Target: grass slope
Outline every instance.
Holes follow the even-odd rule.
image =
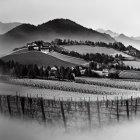
[[[70,51],[74,51],[80,53],[80,54],[93,53],[93,54],[98,53],[103,53],[109,55],[113,55],[118,53],[119,54],[120,54],[125,57],[132,57],[124,53],[111,48],[102,47],[98,47],[97,45],[97,47],[93,47],[86,45],[66,45],[68,46],[63,46],[64,48]]]
[[[6,62],[10,60],[13,60],[22,64],[36,64],[40,66],[59,66],[70,67],[78,65],[82,65],[82,64],[86,63],[86,61],[72,57],[66,56],[67,55],[62,55],[58,53],[53,52],[51,53],[46,54],[38,51],[30,51],[20,50],[20,51],[12,53],[6,56],[2,57],[2,61],[3,60]]]
[[[128,70],[124,70],[120,72],[119,75],[120,78],[133,79],[140,79],[140,71]]]
[[[140,68],[140,61],[123,61],[124,64],[131,67],[132,66],[134,68]]]

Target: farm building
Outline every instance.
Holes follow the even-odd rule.
[[[27,45],[26,45],[29,51],[34,50],[43,51],[41,52],[48,53],[49,52],[51,47],[51,43],[47,42],[43,42],[43,43],[39,45],[38,46],[36,42],[31,42],[33,43],[27,43]]]
[[[108,77],[109,74],[109,70],[107,69],[103,69],[102,74],[102,76]]]
[[[36,43],[32,42],[33,43],[27,43],[27,45],[26,45],[29,51],[34,50],[39,50],[39,48]]]
[[[41,50],[41,52],[46,53],[46,54],[50,52],[51,48],[50,50],[50,47],[42,47]]]

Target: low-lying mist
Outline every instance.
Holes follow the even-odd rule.
[[[135,140],[139,140],[140,136],[139,129],[140,131],[140,120],[131,121],[122,123],[121,124],[119,123],[112,126],[106,126],[103,128],[96,128],[98,129],[88,131],[88,128],[86,132],[81,131],[81,132],[75,130],[70,132],[64,132],[66,131],[62,128],[58,126],[53,127],[49,125],[46,124],[46,126],[30,121],[23,121],[16,119],[10,119],[6,117],[2,116],[0,116],[0,140],[86,140],[123,140],[125,139],[130,140],[134,139]]]

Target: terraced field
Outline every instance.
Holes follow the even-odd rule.
[[[86,78],[88,77],[84,78],[79,78],[79,76],[76,80],[77,83],[81,83],[93,85],[102,86],[108,87],[112,88],[110,87],[121,89],[137,90],[140,90],[140,81],[138,80],[133,80],[133,81],[129,79],[130,80],[122,79],[113,79],[97,78]]]
[[[128,89],[130,88],[123,89],[118,87],[118,88],[113,87],[113,86],[111,87],[107,85],[97,85],[84,84],[72,82],[63,82],[47,80],[41,80],[33,79],[35,80],[27,79],[11,79],[9,82],[13,84],[20,85],[28,86],[43,89],[47,89],[63,91],[70,92],[75,92],[84,94],[101,95],[113,95],[114,97],[117,96],[124,96],[122,95],[129,96],[140,96],[139,91],[140,93],[139,89]]]
[[[67,82],[64,82],[63,85],[53,81],[45,81],[41,82],[40,80],[31,80],[23,79],[25,80],[18,79],[17,81],[13,80],[7,83],[8,82],[1,82],[0,80],[0,86],[1,90],[0,91],[0,95],[14,95],[19,94],[22,96],[28,97],[27,96],[27,95],[33,97],[42,97],[46,99],[52,99],[67,100],[71,100],[71,99],[76,101],[83,100],[89,100],[94,101],[107,99],[109,100],[113,100],[117,98],[120,99],[124,99],[131,98],[131,96],[136,97],[140,97],[139,92],[140,91],[132,90],[127,90],[123,89],[123,90],[115,88],[107,88],[99,86],[88,85],[82,84],[78,84]],[[87,93],[85,92],[83,91],[87,91]],[[75,84],[74,88],[73,86]],[[90,88],[90,89],[87,88],[91,87]],[[112,94],[109,93],[112,92]]]

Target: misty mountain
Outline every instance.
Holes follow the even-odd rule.
[[[136,37],[131,37],[136,40],[140,40],[140,36]]]
[[[109,34],[110,36],[114,38],[115,37],[119,35],[119,34],[110,30],[97,29],[98,32],[103,33]]]
[[[116,41],[121,42],[125,45],[127,46],[130,45],[134,47],[135,48],[139,49],[140,51],[140,40],[138,40],[132,37],[129,37],[123,34],[118,35],[120,36],[115,37]]]
[[[4,49],[10,49],[10,50],[16,47],[19,47],[24,45],[28,42],[39,40],[49,41],[53,40],[57,38],[67,39],[78,40],[89,40],[97,42],[98,41],[106,42],[107,43],[116,41],[110,35],[97,32],[97,31],[90,29],[89,29],[70,20],[66,19],[55,19],[50,21],[49,21],[40,25],[36,26],[28,24],[24,24],[20,25],[9,31],[3,35],[0,36],[0,45],[3,46]]]
[[[1,22],[0,23],[0,34],[3,34],[16,27],[22,24],[18,22],[5,23]]]
[[[114,39],[118,42],[122,42],[124,45],[129,46],[130,45],[134,47],[135,48],[139,49],[140,51],[140,37],[129,37],[123,34],[119,34],[110,30],[97,29],[98,32],[109,34],[110,36],[114,37]]]

